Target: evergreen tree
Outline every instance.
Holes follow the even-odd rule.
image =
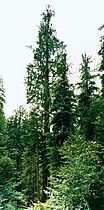
[[[8,138],[6,130],[6,121],[4,112],[5,96],[5,92],[3,83],[3,79],[1,77],[0,79],[0,208],[5,210],[8,209],[16,209],[17,207],[17,203],[18,195],[16,191],[15,186],[14,179],[15,181],[15,166],[13,161],[8,157],[7,142],[7,138]]]
[[[53,86],[56,79],[57,73],[57,64],[59,63],[61,55],[65,47],[62,42],[59,41],[56,36],[56,32],[52,25],[51,20],[54,15],[54,11],[51,11],[50,6],[48,6],[42,16],[43,17],[39,28],[37,46],[35,50],[31,47],[33,51],[34,57],[33,64],[29,64],[27,67],[26,88],[27,86],[27,102],[31,104],[34,104],[35,107],[37,107],[37,112],[39,112],[41,117],[41,120],[43,124],[42,131],[43,129],[43,136],[42,143],[43,147],[42,154],[43,182],[42,187],[43,185],[43,190],[42,201],[46,201],[46,196],[44,192],[44,191],[48,185],[49,170],[48,167],[48,159],[47,150],[49,142],[50,134],[49,136],[50,130],[50,114],[51,100],[52,86]]]
[[[40,196],[41,188],[41,167],[40,167],[42,160],[41,162],[42,144],[41,146],[42,140],[42,136],[41,125],[39,125],[40,120],[39,117],[38,112],[37,114],[35,108],[32,107],[29,114],[28,113],[28,118],[26,119],[25,126],[26,133],[24,147],[25,148],[23,154],[23,161],[22,166],[23,164],[22,178],[22,182],[24,186],[23,189],[24,194],[29,203],[30,200],[35,201],[41,199],[41,194]]]
[[[72,85],[69,84],[68,79],[68,70],[69,68],[66,59],[66,53],[64,53],[61,58],[60,64],[57,69],[59,74],[58,81],[57,79],[56,84],[53,93],[52,113],[52,122],[51,120],[52,128],[52,137],[50,142],[51,160],[50,158],[51,167],[53,164],[54,171],[60,164],[60,158],[59,149],[68,138],[68,136],[74,134],[75,132],[75,99]]]
[[[26,131],[24,126],[24,122],[26,117],[26,113],[23,107],[21,105],[18,110],[15,110],[13,115],[12,116],[8,118],[7,123],[7,133],[8,137],[6,142],[8,151],[8,156],[12,159],[10,160],[14,161],[15,166],[16,170],[16,174],[15,181],[17,186],[16,189],[19,192],[21,192],[22,188],[21,184],[22,166],[22,156],[24,149],[24,139]]]
[[[98,75],[101,82],[101,85],[99,93],[99,98],[96,99],[95,104],[96,115],[95,130],[95,140],[96,140],[102,144],[104,144],[104,37],[102,36],[100,41],[101,43],[101,48],[98,53],[101,57],[100,66],[99,64],[98,71]]]
[[[15,186],[15,178],[16,174],[14,162],[6,155],[7,156],[2,156],[0,159],[0,209],[6,210],[11,209],[18,209],[17,206],[17,201],[19,197],[19,195],[16,191]]]
[[[104,145],[104,37],[102,36],[100,41],[101,43],[101,48],[98,54],[102,57],[101,58],[100,65],[98,70],[99,72],[99,76],[101,81],[101,85],[100,96],[98,100],[97,101],[98,110],[97,114],[96,123],[96,137],[97,141],[98,141],[102,144]]]
[[[93,100],[96,95],[97,88],[95,83],[94,78],[95,76],[91,74],[91,70],[89,66],[89,65],[91,62],[91,57],[90,57],[85,54],[83,55],[82,56],[82,61],[80,71],[80,77],[81,81],[82,82],[78,83],[78,88],[80,89],[80,93],[78,97],[78,110],[77,108],[78,114],[78,122],[80,126],[80,131],[84,136],[86,140],[92,140],[94,135],[94,123],[96,116],[94,113],[95,113],[95,110],[93,110],[92,105]]]

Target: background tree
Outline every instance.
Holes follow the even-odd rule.
[[[24,138],[26,135],[26,130],[24,126],[24,124],[27,114],[23,107],[21,105],[18,110],[15,110],[13,115],[7,119],[7,133],[8,137],[6,142],[8,151],[8,156],[12,159],[10,160],[14,161],[15,166],[16,170],[16,174],[15,178],[16,188],[17,192],[21,192],[22,190],[21,178],[22,174],[22,157],[24,149],[24,143],[25,139]]]
[[[22,174],[22,182],[24,186],[23,188],[23,192],[25,196],[28,200],[36,201],[37,199],[40,200],[41,198],[41,194],[42,184],[41,186],[42,179],[41,175],[42,169],[41,170],[42,158],[42,133],[40,121],[39,116],[34,107],[32,107],[30,111],[26,120],[25,127],[26,133],[24,146],[23,159],[22,163],[23,167]]]
[[[104,144],[104,71],[103,73],[104,67],[104,37],[101,37],[101,50],[100,48],[99,54],[101,57],[100,65],[99,66],[98,71],[98,75],[101,82],[101,85],[99,93],[99,97],[95,99],[94,110],[96,114],[95,126],[95,130],[94,137],[95,141],[99,143],[103,146]],[[100,205],[100,209],[103,209],[104,203],[104,188],[103,184],[102,184],[98,181],[94,187],[93,185],[93,189],[97,190],[97,195],[95,199],[93,199],[93,195],[90,199],[90,205],[91,209],[98,209]],[[98,151],[98,155],[99,155],[101,161],[100,163],[103,168],[104,166],[104,152],[100,151]],[[100,179],[101,179],[104,177],[102,176]]]
[[[52,113],[52,118],[51,122],[52,128],[52,135],[50,143],[50,165],[52,169],[53,167],[53,173],[55,173],[55,171],[60,164],[60,158],[59,149],[68,138],[68,136],[73,134],[74,132],[75,134],[75,98],[73,88],[74,87],[70,84],[69,83],[68,79],[69,73],[69,67],[67,63],[67,56],[65,52],[61,57],[61,59],[59,63],[58,62],[57,70],[59,75],[54,88],[53,93]]]
[[[8,156],[7,139],[8,138],[6,128],[6,120],[4,112],[5,96],[5,92],[3,83],[3,79],[1,77],[0,79],[0,208],[5,210],[9,208],[12,209],[18,208],[17,207],[17,200],[19,195],[17,193],[15,187],[15,182],[14,182],[16,174],[15,173],[15,167],[14,163]]]
[[[3,79],[1,77],[0,80],[0,156],[1,158],[4,154],[5,156],[5,148],[6,150],[5,144],[6,132],[5,128],[6,124],[4,111],[5,97],[5,91],[3,83]]]
[[[93,108],[92,104],[93,100],[96,95],[97,88],[94,79],[95,75],[93,75],[91,74],[91,70],[89,66],[89,65],[91,62],[91,57],[90,57],[85,54],[83,55],[82,56],[82,60],[81,67],[79,71],[80,71],[80,77],[81,81],[82,82],[78,83],[78,88],[80,89],[80,93],[78,97],[78,110],[77,108],[78,113],[78,117],[79,121],[78,122],[80,126],[80,134],[81,132],[84,136],[86,140],[92,140],[94,136],[94,122],[96,117],[96,113],[94,109]]]
[[[0,208],[4,210],[12,209],[15,210],[13,209],[18,209],[17,204],[17,200],[19,199],[19,195],[16,191],[15,186],[16,186],[15,184],[15,180],[16,172],[14,162],[6,155],[7,156],[2,156],[0,159]]]
[[[104,37],[102,36],[100,41],[101,43],[101,49],[100,49],[98,54],[101,56],[101,59],[98,71],[99,71],[99,76],[101,83],[100,96],[97,101],[98,110],[97,114],[96,123],[96,137],[99,142],[101,142],[101,144],[104,144]]]

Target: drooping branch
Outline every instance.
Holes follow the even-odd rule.
[[[98,28],[98,30],[102,30],[104,27],[104,23],[102,26]]]

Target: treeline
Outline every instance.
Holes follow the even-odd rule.
[[[33,62],[27,65],[27,75],[25,78],[25,84],[27,92],[27,102],[30,106],[29,114],[22,106],[15,110],[13,115],[8,118],[5,117],[4,109],[5,99],[5,92],[2,78],[0,81],[0,208],[6,210],[18,209],[22,206],[28,206],[39,201],[43,203],[47,201],[47,205],[46,209],[72,210],[76,209],[93,210],[104,210],[104,122],[104,36],[101,40],[101,47],[99,53],[101,60],[99,66],[96,70],[90,68],[91,58],[88,54],[83,54],[79,71],[80,75],[80,82],[76,84],[72,84],[70,79],[71,69],[68,63],[66,47],[64,43],[58,39],[56,31],[52,25],[52,18],[55,14],[48,5],[42,16],[42,20],[39,27],[36,48],[28,47],[32,50],[33,56]],[[99,88],[96,82],[99,78],[101,85]]]

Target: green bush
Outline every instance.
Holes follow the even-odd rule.
[[[96,196],[97,192],[92,189],[92,185],[93,187],[98,181],[103,184],[103,180],[101,180],[103,170],[100,163],[100,159],[98,155],[98,151],[103,149],[100,144],[91,141],[87,142],[82,139],[79,137],[73,142],[69,144],[66,141],[60,151],[62,156],[63,156],[63,161],[62,165],[57,173],[57,176],[51,178],[51,187],[49,195],[50,197],[50,203],[51,209],[65,210],[69,209],[72,210],[79,209],[83,208],[85,210],[89,210],[89,199],[92,194]]]

